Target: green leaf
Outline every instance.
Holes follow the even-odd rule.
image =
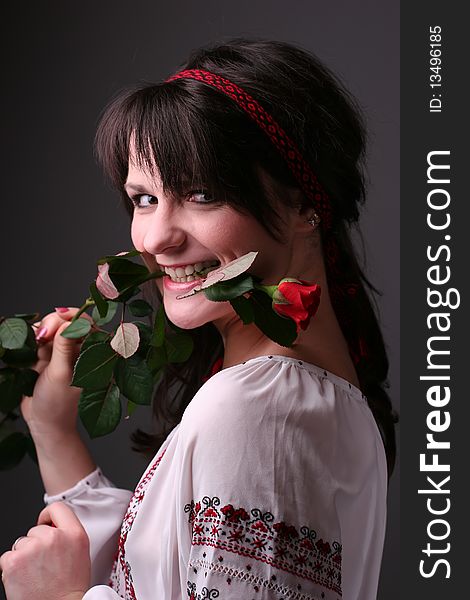
[[[132,315],[137,317],[141,317],[151,315],[153,311],[152,307],[149,303],[142,299],[136,299],[131,302],[127,305]]]
[[[153,334],[151,339],[150,344],[155,347],[159,347],[163,346],[165,337],[165,314],[163,302],[159,307],[156,313],[155,317]]]
[[[85,338],[81,346],[81,354],[90,347],[95,344],[100,343],[107,341],[111,337],[108,333],[100,331],[91,331]]]
[[[19,376],[20,370],[13,368],[7,367],[0,370],[0,412],[5,413],[5,414],[12,411],[20,405],[22,398],[22,385]]]
[[[108,260],[103,260],[101,264],[108,262],[109,266],[108,274],[112,282],[119,293],[118,301],[126,302],[132,297],[140,292],[139,285],[151,279],[162,276],[164,272],[160,271],[152,273],[144,266],[133,262],[123,257],[113,257]]]
[[[20,387],[21,385],[22,394],[28,396],[32,396],[33,394],[35,384],[39,376],[38,372],[32,369],[24,368],[19,371],[18,376]]]
[[[137,352],[140,356],[144,357],[147,355],[148,347],[150,343],[152,335],[152,328],[148,324],[137,321],[138,322],[133,323],[138,327],[140,336],[140,340],[139,345]]]
[[[122,290],[118,299],[119,302],[126,303],[133,297],[141,293],[140,287],[132,285]]]
[[[121,292],[131,286],[139,285],[149,274],[149,270],[144,266],[133,262],[125,258],[115,257],[113,260],[109,261],[109,276],[117,288]]]
[[[87,319],[80,317],[75,321],[70,324],[60,335],[64,337],[70,339],[77,339],[86,336],[90,331],[92,323]]]
[[[126,408],[127,414],[126,418],[129,418],[135,411],[138,405],[133,402],[130,400],[128,400],[127,405],[127,410]]]
[[[37,352],[28,346],[24,346],[23,348],[16,350],[7,350],[2,357],[2,361],[8,365],[14,367],[29,367],[33,365],[37,362]]]
[[[109,383],[113,373],[114,366],[118,358],[118,356],[108,343],[97,343],[86,349],[79,357],[75,365],[74,370],[73,377],[71,385],[84,388],[88,390],[103,390]]]
[[[3,348],[13,350],[19,349],[23,347],[28,337],[28,327],[25,321],[21,318],[6,318],[0,325],[0,343]]]
[[[90,289],[91,298],[94,300],[97,309],[101,318],[105,317],[107,313],[108,309],[108,301],[104,299],[97,288],[95,280],[90,285],[89,289]]]
[[[193,350],[194,344],[192,338],[188,333],[182,334],[171,334],[166,337],[164,342],[166,351],[168,358],[168,362],[173,363],[179,363],[188,360]]]
[[[244,324],[248,324],[253,322],[255,316],[253,307],[249,299],[243,296],[239,296],[241,297],[233,298],[230,302],[232,306],[241,319]]]
[[[36,371],[28,368],[21,369],[7,367],[0,370],[0,411],[4,413],[11,412],[20,405],[23,395],[32,396],[35,384],[39,375]]]
[[[115,380],[122,394],[128,399],[136,404],[149,405],[151,402],[153,387],[153,376],[145,360],[138,356],[133,356],[127,359],[120,358],[116,364],[114,371]]]
[[[212,301],[224,301],[231,300],[246,293],[251,291],[254,287],[253,280],[249,275],[242,274],[236,278],[231,279],[226,282],[222,281],[204,290],[204,293],[207,298]]]
[[[37,362],[37,343],[35,337],[35,333],[33,329],[30,325],[27,325],[28,332],[25,344],[22,348],[11,350],[6,350],[2,357],[3,362],[12,367],[29,367],[33,365]]]
[[[291,347],[297,337],[297,328],[295,322],[289,318],[282,317],[273,311],[271,298],[266,294],[259,290],[254,290],[249,300],[253,307],[255,319],[255,323],[260,330],[271,339],[277,343],[285,347]]]
[[[137,250],[132,250],[120,256],[115,255],[111,255],[100,258],[97,262],[99,264],[103,264],[107,262],[109,263],[120,258],[126,258],[133,257],[141,255],[141,252]]]
[[[112,301],[107,301],[108,308],[105,316],[101,317],[97,308],[95,306],[92,312],[92,318],[96,325],[100,327],[110,322],[114,317],[116,313],[118,306],[118,302]]]
[[[2,358],[6,351],[3,347],[0,346],[0,359]]]
[[[27,439],[24,433],[18,432],[14,432],[4,437],[0,442],[0,470],[6,470],[14,467],[20,463],[27,450]]]
[[[113,383],[106,388],[97,391],[83,390],[80,397],[78,410],[80,418],[91,438],[102,436],[114,431],[119,423],[122,409],[120,399],[120,389]]]
[[[166,350],[164,346],[156,348],[157,347],[150,347],[147,354],[146,361],[148,366],[151,371],[154,378],[155,383],[159,377],[160,372],[163,367],[168,363],[168,359]]]

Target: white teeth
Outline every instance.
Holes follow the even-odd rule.
[[[219,260],[206,260],[208,261],[199,262],[192,265],[188,265],[174,268],[170,267],[163,267],[166,274],[168,274],[173,281],[182,282],[193,281],[200,277],[201,271],[203,276],[211,269],[208,267],[216,267],[220,265]],[[195,274],[196,271],[199,274]]]

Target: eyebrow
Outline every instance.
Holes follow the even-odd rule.
[[[139,184],[129,182],[124,184],[124,190],[127,191],[130,189],[134,191],[144,193],[148,193],[148,188]]]

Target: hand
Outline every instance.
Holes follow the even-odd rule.
[[[39,515],[37,525],[29,530],[27,536],[18,541],[15,550],[5,552],[0,558],[0,567],[7,600],[80,600],[90,587],[90,573],[89,540],[85,530],[71,509],[62,502],[56,502],[46,507]]]
[[[32,397],[24,396],[21,405],[22,414],[36,443],[45,438],[56,435],[64,437],[69,433],[76,431],[78,405],[81,389],[70,385],[73,374],[73,368],[78,357],[82,340],[64,338],[60,335],[69,324],[78,309],[71,308],[66,311],[50,313],[43,318],[41,322],[35,324],[37,333],[42,334],[38,341],[38,361],[33,367],[40,375],[36,383]],[[90,320],[89,315],[83,314],[81,316]]]

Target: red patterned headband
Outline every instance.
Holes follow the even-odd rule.
[[[194,69],[179,72],[168,78],[166,82],[182,78],[194,79],[205,83],[222,92],[235,101],[258,125],[266,134],[285,160],[299,185],[305,194],[312,202],[321,219],[324,229],[329,229],[331,225],[331,208],[328,196],[310,167],[304,159],[297,146],[268,112],[251,96],[237,85],[225,78],[204,70]]]

